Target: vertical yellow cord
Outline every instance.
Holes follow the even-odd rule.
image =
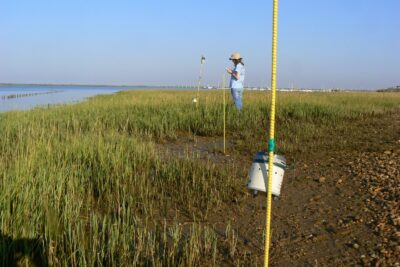
[[[226,153],[226,105],[225,90],[226,74],[224,73],[222,78],[222,82],[223,100],[223,149],[225,155]]]
[[[264,266],[266,267],[269,265],[269,261],[270,235],[271,216],[272,202],[272,181],[273,171],[274,149],[275,115],[276,88],[276,80],[277,46],[277,42],[278,4],[278,0],[273,0],[273,20],[272,43],[272,58],[271,81],[271,91],[272,95],[271,100],[271,107],[270,128],[269,151],[268,184],[267,201],[266,222],[265,229],[266,233],[265,242],[265,251]]]

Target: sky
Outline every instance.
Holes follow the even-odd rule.
[[[186,0],[108,1],[104,0],[65,0],[61,1],[41,0],[0,0],[0,83],[104,84],[111,85],[179,85],[196,84],[199,74],[201,54],[206,57],[203,79],[204,84],[218,84],[222,80],[225,67],[230,67],[232,63],[228,59],[232,52],[241,52],[245,65],[247,86],[270,86],[271,56],[272,0],[204,0],[200,1]],[[400,0],[280,0],[278,26],[278,87],[315,88],[376,89],[400,85]]]

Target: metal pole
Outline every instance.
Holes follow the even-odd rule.
[[[205,57],[203,56],[201,56],[201,60],[200,69],[198,83],[197,90],[198,88],[197,93],[197,99],[196,106],[198,105],[199,99],[200,86],[202,78],[203,70],[203,65],[205,62]]]

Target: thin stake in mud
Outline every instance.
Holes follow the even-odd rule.
[[[192,100],[193,103],[196,103],[196,108],[198,105],[199,97],[200,87],[202,79],[203,71],[203,66],[205,62],[205,58],[202,54],[200,64],[200,69],[198,81],[197,90],[197,97]]]
[[[222,84],[221,88],[223,93],[223,150],[225,156],[226,154],[226,93],[225,95],[226,87],[226,74],[224,73],[222,77]]]

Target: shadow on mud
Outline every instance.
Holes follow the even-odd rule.
[[[30,263],[34,266],[49,266],[48,263],[47,257],[43,243],[38,239],[20,238],[22,239],[12,239],[11,237],[4,235],[0,231],[0,266],[8,266],[12,267],[17,266],[23,266],[24,259],[28,259]]]

